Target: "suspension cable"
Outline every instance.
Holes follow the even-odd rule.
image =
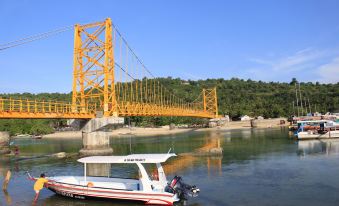
[[[137,60],[144,69],[155,79],[157,78],[145,65],[141,60],[136,54],[130,46],[127,41],[123,36],[116,26],[112,23],[112,26],[117,33],[120,37],[122,41],[123,41],[127,48]],[[178,98],[177,96],[178,99],[183,100],[182,98]],[[129,74],[127,75],[131,77],[131,75]],[[163,86],[164,86],[161,82],[160,84]],[[123,68],[121,67],[120,67],[121,69]],[[125,71],[124,71],[125,73],[127,72]]]
[[[73,25],[69,25],[71,26],[67,26],[57,29],[47,32],[42,33],[24,38],[20,39],[0,45],[0,51],[1,51],[18,46],[29,43],[35,41],[47,38],[54,35],[62,33],[69,30],[73,28]]]

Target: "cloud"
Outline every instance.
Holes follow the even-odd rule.
[[[317,69],[317,73],[320,78],[318,80],[319,82],[328,83],[338,83],[339,81],[339,57],[335,57],[337,58],[332,59],[332,61],[328,63],[322,65]]]
[[[270,58],[272,59],[267,60],[267,59],[254,58],[248,59],[251,61],[261,65],[267,67],[274,72],[294,72],[299,71],[310,65],[313,61],[317,60],[326,55],[326,51],[319,51],[311,48],[307,48],[298,51],[291,55],[274,59]]]
[[[338,49],[324,49],[320,50],[309,47],[309,48],[302,49],[291,54],[283,56],[282,55],[278,56],[277,55],[264,58],[252,58],[248,60],[254,64],[249,66],[249,68],[245,69],[244,72],[245,76],[251,75],[251,79],[252,78],[265,81],[283,81],[288,82],[294,77],[301,81],[309,81],[314,82],[318,81],[322,83],[337,83],[339,80],[339,54]]]

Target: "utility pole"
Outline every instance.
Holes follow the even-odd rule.
[[[296,103],[298,118],[299,116],[299,107],[298,100],[297,87],[295,82],[295,86],[296,98]]]
[[[306,96],[304,99],[304,102],[306,117],[308,113],[307,109]]]
[[[311,108],[310,102],[308,97],[308,101],[309,109],[310,111],[308,112],[312,113]]]
[[[300,99],[301,105],[300,103],[301,107],[301,115],[303,115],[303,106],[301,93],[300,86],[300,82],[299,84],[299,91]]]
[[[292,113],[294,117],[295,115],[295,104],[294,106],[295,102],[294,100],[292,104],[293,111]]]

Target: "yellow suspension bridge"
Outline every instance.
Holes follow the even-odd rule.
[[[101,113],[103,117],[134,116],[182,116],[208,118],[215,118],[218,114],[217,97],[216,88],[210,89],[204,89],[194,102],[187,102],[182,98],[175,95],[174,92],[162,85],[159,80],[150,72],[136,55],[125,40],[120,33],[112,23],[109,17],[105,21],[94,23],[74,26],[73,82],[72,95],[72,102],[43,101],[5,98],[0,97],[0,118],[52,118],[75,119],[89,119],[97,117]]]

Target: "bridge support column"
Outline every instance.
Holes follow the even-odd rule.
[[[95,164],[87,164],[86,168],[87,170],[86,172],[88,176],[105,177],[109,177],[109,176],[111,173],[111,164],[99,164],[93,163]]]
[[[0,155],[2,154],[6,154],[10,153],[9,144],[9,138],[10,136],[8,132],[0,132]]]
[[[105,117],[101,118],[96,118],[89,120],[83,128],[82,135],[83,144],[83,148],[79,151],[81,156],[104,155],[110,155],[113,153],[113,149],[110,146],[110,139],[109,141],[110,135],[109,128],[112,126],[125,123],[124,122],[124,118],[116,117]]]
[[[102,155],[110,155],[113,153],[113,149],[110,147],[109,134],[106,132],[82,132],[83,146],[83,147],[80,151],[80,155],[83,156]]]

